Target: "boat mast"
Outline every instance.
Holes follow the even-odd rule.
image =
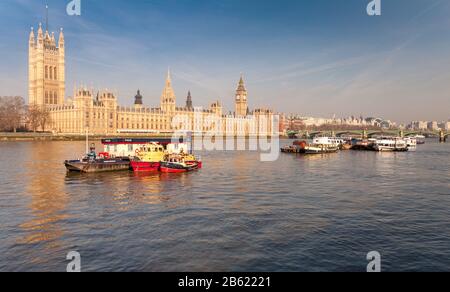
[[[88,136],[89,132],[88,128],[86,128],[86,154],[90,153],[89,152],[89,138]]]

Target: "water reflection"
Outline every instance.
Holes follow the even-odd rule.
[[[26,195],[31,198],[29,206],[31,219],[25,221],[19,226],[24,232],[25,236],[17,238],[17,244],[35,245],[40,243],[47,254],[60,248],[62,244],[60,240],[64,234],[64,230],[61,225],[60,222],[69,218],[69,215],[65,212],[68,202],[68,197],[65,191],[65,186],[61,182],[62,177],[59,173],[54,171],[56,161],[55,158],[60,156],[61,149],[57,143],[34,143],[33,151],[27,151],[26,157],[22,157],[24,164],[24,170],[23,177],[17,180],[25,184]]]

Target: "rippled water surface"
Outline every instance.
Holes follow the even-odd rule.
[[[345,152],[322,156],[297,156],[284,154],[275,162],[260,162],[258,152],[202,152],[205,167],[200,171],[181,175],[155,174],[141,175],[125,172],[95,175],[67,175],[62,160],[76,157],[83,152],[84,142],[0,143],[0,271],[65,271],[67,263],[65,257],[69,251],[80,251],[83,271],[366,271],[366,253],[374,250],[381,253],[383,269],[387,271],[450,271],[450,145],[429,141],[415,153],[399,153]]]

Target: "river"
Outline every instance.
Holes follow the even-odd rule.
[[[378,251],[382,256],[382,271],[450,271],[450,145],[430,140],[414,153],[382,153],[349,151],[321,156],[301,156],[282,154],[275,162],[261,162],[257,152],[203,152],[204,169],[186,174],[156,174],[138,175],[128,172],[86,175],[67,175],[63,164],[64,160],[78,157],[84,150],[84,142],[0,142],[0,271],[66,271],[66,255],[71,251],[80,252],[83,271],[366,271],[368,251]],[[292,142],[284,139],[281,144]]]

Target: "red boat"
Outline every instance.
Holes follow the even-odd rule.
[[[160,163],[158,162],[149,162],[135,161],[131,161],[130,165],[134,172],[156,172],[160,170]]]
[[[150,143],[136,149],[135,157],[130,164],[134,172],[152,172],[159,171],[160,167],[160,161],[164,159],[165,154],[165,150],[163,146],[159,144],[155,143]]]

